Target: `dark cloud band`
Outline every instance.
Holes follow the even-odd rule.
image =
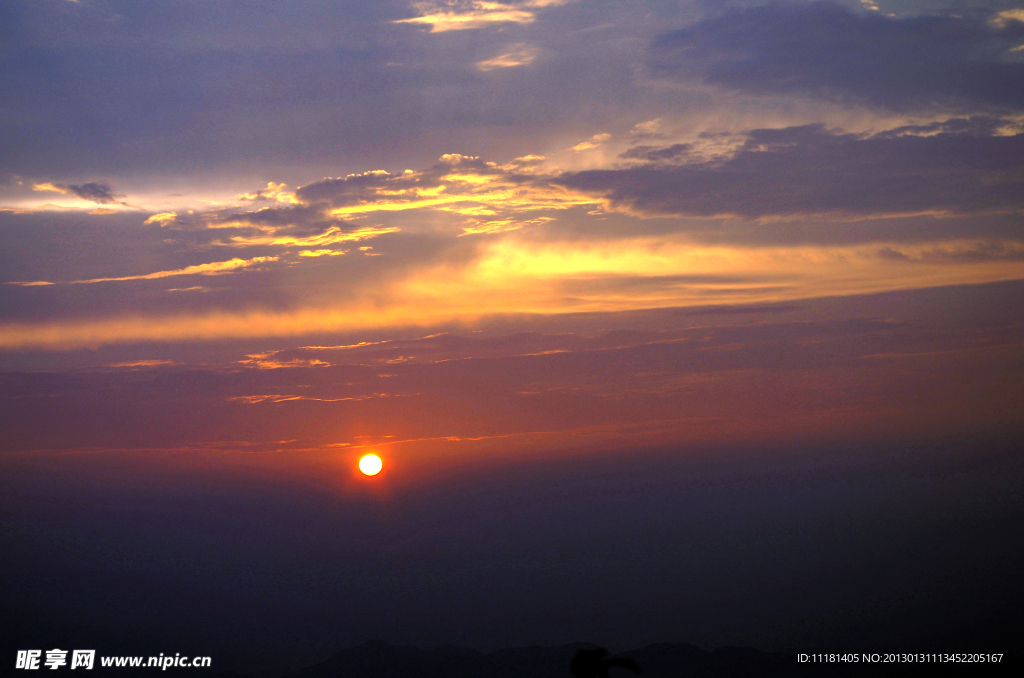
[[[660,37],[651,48],[648,65],[660,76],[690,80],[694,79],[730,90],[758,95],[798,94],[874,106],[896,111],[973,110],[1024,110],[1024,54],[1016,49],[1024,40],[1024,22],[996,15],[890,17],[876,12],[855,12],[833,3],[817,2],[808,4],[774,4],[734,9]]]
[[[587,171],[563,175],[555,181],[573,189],[602,193],[616,205],[648,214],[698,216],[736,215],[749,218],[820,214],[863,216],[930,213],[957,214],[1016,213],[1024,209],[1024,134],[1000,135],[992,132],[999,122],[988,119],[954,120],[926,127],[906,127],[875,135],[861,135],[831,131],[820,125],[753,130],[737,153],[727,159],[668,165],[662,160],[679,156],[673,149],[636,148],[623,155],[630,158],[641,157],[649,162],[634,167]]]

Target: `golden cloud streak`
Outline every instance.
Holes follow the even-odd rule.
[[[47,182],[43,183],[33,184],[32,191],[55,192],[62,194],[68,194],[70,191],[66,188]]]
[[[257,257],[247,260],[236,258],[231,260],[190,266],[180,269],[161,271],[143,275],[101,278],[70,281],[65,284],[90,284],[104,282],[113,282],[157,279],[183,275],[218,275],[232,272],[236,270],[270,262],[277,261],[278,257]],[[33,282],[9,282],[4,284],[20,286],[35,286],[56,284],[45,281],[35,281]]]
[[[516,211],[555,209],[566,209],[573,206],[605,204],[606,199],[556,186],[544,185],[522,187],[503,184],[496,178],[483,175],[448,175],[465,184],[485,186],[477,192],[458,192],[417,200],[393,200],[385,198],[374,202],[335,208],[330,211],[331,216],[339,216],[384,211],[401,211],[431,208],[467,214],[494,214],[496,209],[508,209]],[[458,208],[458,204],[464,204],[468,207]]]
[[[333,226],[321,234],[305,237],[283,236],[235,236],[230,239],[234,246],[273,245],[308,247],[320,247],[336,243],[361,241],[382,235],[399,231],[399,227],[366,227],[350,232],[342,232],[338,226]]]
[[[286,312],[258,311],[160,316],[140,316],[0,325],[0,349],[42,348],[55,350],[149,341],[196,341],[236,338],[303,335],[400,326],[426,326],[449,321],[471,322],[487,314],[609,312],[650,308],[766,302],[1024,279],[1024,254],[1010,246],[992,249],[991,244],[965,241],[908,246],[896,244],[841,247],[750,248],[700,246],[679,240],[648,238],[584,245],[565,243],[530,243],[510,237],[489,244],[478,259],[465,266],[439,266],[420,270],[392,285],[383,301],[376,287],[348,307],[301,308]],[[985,259],[980,253],[998,251],[1004,257]]]
[[[105,365],[106,367],[117,368],[144,368],[166,366],[177,365],[178,363],[172,360],[148,359],[150,360],[141,360],[112,363]]]
[[[38,348],[60,350],[124,343],[160,341],[180,342],[214,340],[233,338],[299,336],[315,333],[347,331],[375,327],[386,327],[438,322],[451,317],[419,308],[405,306],[386,309],[369,308],[365,309],[307,309],[291,312],[254,312],[195,314],[185,314],[174,316],[145,316],[139,315],[91,320],[67,321],[44,323],[11,323],[0,325],[0,349]]]
[[[413,6],[422,16],[407,19],[397,20],[393,23],[419,24],[429,26],[431,32],[439,32],[482,28],[495,23],[532,23],[535,19],[535,13],[529,10],[556,6],[568,3],[573,0],[521,0],[513,4],[491,0],[472,0],[460,2],[448,0],[444,2],[413,2]]]
[[[532,23],[535,18],[534,13],[520,10],[509,10],[507,11],[477,12],[458,13],[442,12],[401,20],[397,20],[393,23],[423,24],[430,27],[430,32],[439,32],[480,28],[490,24],[507,22],[518,23]]]
[[[298,252],[299,257],[310,257],[333,256],[340,256],[345,254],[346,252],[341,250],[321,249],[315,250],[303,250]]]

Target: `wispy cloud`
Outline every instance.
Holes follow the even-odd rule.
[[[638,123],[632,128],[631,133],[634,137],[644,137],[656,135],[660,132],[662,123],[662,118],[656,118],[644,122]]]
[[[532,225],[541,225],[548,222],[555,221],[553,217],[542,216],[534,219],[518,221],[512,219],[508,219],[485,221],[479,222],[472,226],[464,227],[462,235],[487,234],[492,234],[503,233],[522,229]]]
[[[477,68],[482,71],[488,71],[501,68],[507,68],[527,65],[533,62],[539,51],[536,47],[520,43],[512,46],[505,51],[496,56],[489,59],[480,61],[476,63]]]
[[[562,5],[575,0],[510,0],[506,2],[498,2],[486,0],[445,0],[441,1],[413,2],[412,6],[421,16],[398,20],[394,23],[401,23],[428,26],[431,32],[476,29],[503,23],[531,23],[536,19],[535,10]]]
[[[126,368],[130,369],[151,368],[165,366],[171,366],[180,364],[172,360],[148,359],[146,360],[139,360],[129,361],[107,364],[106,367],[117,368]]]
[[[33,191],[52,192],[73,195],[82,199],[101,204],[116,204],[130,206],[126,203],[117,199],[120,196],[115,196],[110,186],[106,184],[93,182],[77,185],[54,184],[49,182],[33,184]]]
[[[265,256],[245,260],[237,258],[227,261],[214,262],[190,266],[179,269],[169,270],[140,275],[116,277],[109,277],[69,281],[65,284],[89,284],[105,282],[117,282],[139,280],[148,280],[187,275],[220,275],[266,263],[277,261],[280,257],[272,256]],[[35,281],[31,282],[8,282],[4,284],[24,287],[56,284],[48,281]]]
[[[283,235],[233,236],[229,239],[232,245],[243,247],[258,245],[294,246],[305,247],[317,247],[346,242],[357,242],[400,231],[399,227],[364,227],[349,231],[343,231],[339,226],[332,226],[323,233],[304,237]]]

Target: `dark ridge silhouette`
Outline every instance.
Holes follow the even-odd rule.
[[[582,649],[578,651],[570,663],[570,670],[574,678],[609,678],[609,669],[617,667],[627,669],[635,673],[642,673],[636,661],[630,657],[622,657],[608,656],[608,650],[604,648]]]

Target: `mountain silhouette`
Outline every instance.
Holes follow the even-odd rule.
[[[612,668],[620,668],[627,669],[635,673],[642,673],[636,661],[630,657],[622,657],[608,656],[608,651],[604,647],[594,649],[582,649],[578,651],[570,663],[570,671],[574,678],[609,678],[609,673]]]

